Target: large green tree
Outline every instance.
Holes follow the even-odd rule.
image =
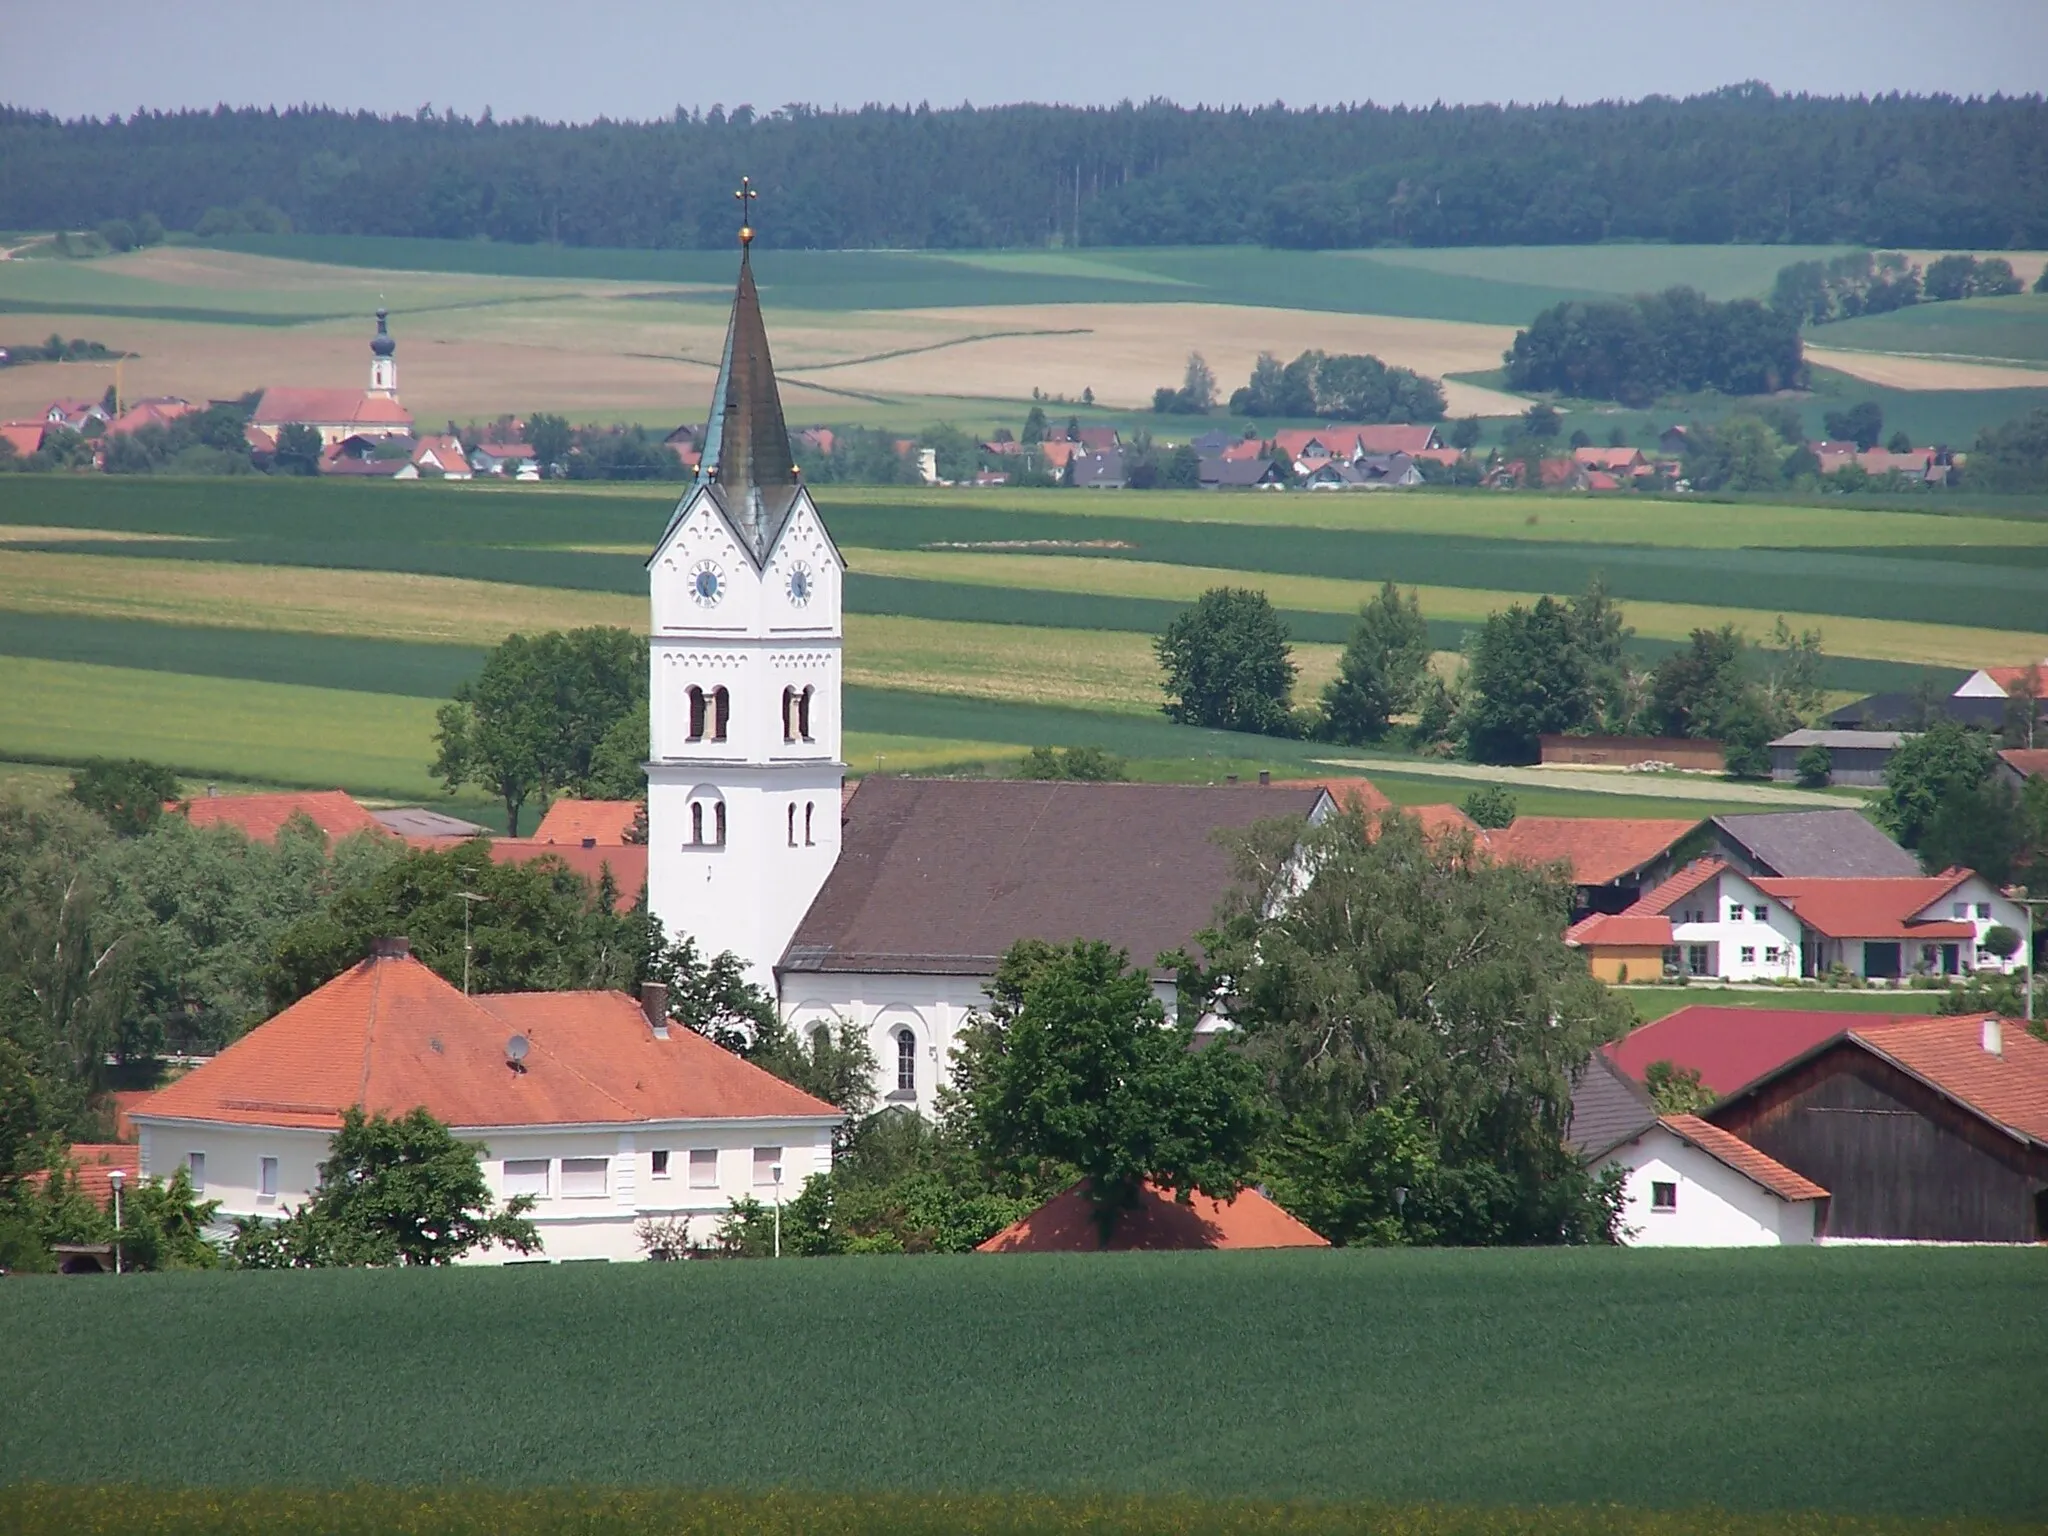
[[[478,678],[462,685],[437,714],[437,757],[431,769],[452,790],[472,783],[500,797],[506,809],[509,830],[516,837],[527,800],[583,784],[592,773],[593,761],[610,732],[646,698],[646,642],[630,631],[616,628],[589,628],[572,631],[510,636],[491,651]]]
[[[1905,847],[1916,848],[1946,801],[1980,790],[1990,779],[1996,765],[1996,747],[1993,738],[1944,718],[1907,737],[1892,754],[1884,770],[1885,787],[1873,806],[1875,818]]]
[[[1430,658],[1429,635],[1415,592],[1404,597],[1391,580],[1360,610],[1359,621],[1341,657],[1338,674],[1324,689],[1322,697],[1322,731],[1332,740],[1348,744],[1375,742],[1386,736],[1392,716],[1413,706]]]
[[[1413,819],[1346,808],[1315,828],[1270,823],[1239,836],[1234,849],[1240,882],[1219,929],[1205,938],[1218,1000],[1242,1031],[1245,1055],[1263,1072],[1284,1132],[1265,1148],[1260,1175],[1285,1203],[1295,1198],[1333,1241],[1383,1240],[1395,1232],[1417,1242],[1544,1242],[1596,1240],[1608,1232],[1613,1207],[1563,1146],[1574,1074],[1600,1044],[1624,1032],[1633,1016],[1561,941],[1573,893],[1558,872],[1494,864],[1465,839],[1425,836]]]
[[[1187,1198],[1196,1192],[1228,1200],[1248,1181],[1264,1120],[1255,1069],[1230,1045],[1197,1046],[1190,1025],[1167,1022],[1145,971],[1127,969],[1127,956],[1093,940],[1055,947],[1027,941],[1012,949],[993,991],[995,1008],[974,1026],[957,1079],[958,1119],[984,1157],[1000,1167],[1064,1166],[1085,1177],[1105,1244],[1147,1180]]]
[[[1491,616],[1471,640],[1461,725],[1467,756],[1482,762],[1512,764],[1536,761],[1540,735],[1600,729],[1626,729],[1634,712],[1634,687],[1624,648],[1632,632],[1598,581],[1579,597],[1564,603],[1546,595],[1527,607],[1518,604]]]
[[[82,765],[71,775],[69,793],[74,800],[103,817],[118,834],[133,836],[149,829],[162,815],[166,802],[176,799],[181,790],[176,774],[169,768],[142,760],[93,758]]]
[[[539,1251],[541,1239],[528,1217],[533,1197],[519,1195],[498,1210],[481,1170],[479,1145],[459,1140],[424,1108],[391,1119],[350,1107],[319,1170],[320,1184],[305,1204],[276,1221],[238,1219],[229,1257],[240,1268],[447,1265],[478,1249],[503,1246],[521,1254]]]
[[[1164,674],[1165,713],[1175,721],[1214,728],[1274,735],[1292,734],[1291,694],[1296,675],[1287,629],[1264,592],[1239,588],[1213,588],[1174,620],[1154,645]]]

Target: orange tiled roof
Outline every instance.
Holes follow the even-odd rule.
[[[1645,462],[1641,450],[1630,447],[1581,446],[1573,449],[1573,457],[1576,462],[1592,468],[1610,471],[1632,469]]]
[[[2001,759],[2017,773],[2029,778],[2048,774],[2048,748],[2033,749],[2007,749],[2000,753]]]
[[[1570,927],[1565,935],[1567,944],[1580,947],[1611,946],[1645,947],[1669,945],[1674,941],[1670,919],[1660,913],[1632,911],[1620,914],[1595,914]]]
[[[1938,876],[1873,878],[1796,878],[1756,877],[1750,882],[1785,905],[1805,925],[1831,938],[1879,939],[1936,938],[1976,938],[1976,929],[1971,922],[1940,919],[1915,922],[1916,916],[1969,877],[1969,870],[1952,870]]]
[[[1694,860],[1660,885],[1642,895],[1630,910],[1643,913],[1667,913],[1674,903],[1693,892],[1728,868],[1725,861],[1713,858]]]
[[[1448,832],[1478,834],[1479,828],[1459,806],[1447,803],[1401,807],[1404,813],[1419,820],[1426,836],[1434,838]]]
[[[552,856],[596,887],[606,867],[610,869],[617,893],[614,909],[624,912],[636,905],[646,886],[648,851],[646,844],[588,847],[568,844],[544,843],[531,839],[496,838],[487,845],[492,860],[499,863],[523,863]]]
[[[417,466],[431,456],[436,466],[446,473],[464,473],[470,470],[469,460],[461,445],[459,438],[446,434],[431,434],[418,437],[411,461]]]
[[[1497,861],[1533,865],[1562,861],[1570,863],[1575,884],[1592,886],[1609,883],[1652,862],[1700,825],[1698,820],[1545,817],[1525,815],[1506,828],[1489,832],[1486,844]]]
[[[1828,1191],[1730,1133],[1690,1114],[1662,1116],[1659,1122],[1665,1129],[1781,1198],[1792,1202],[1828,1198]]]
[[[169,807],[186,815],[195,827],[235,826],[253,841],[271,842],[294,814],[303,812],[332,840],[365,831],[386,835],[386,830],[346,792],[338,789],[329,791],[198,797]]]
[[[17,455],[26,457],[38,451],[48,424],[39,420],[31,422],[12,421],[0,424],[0,437],[12,445]]]
[[[1360,777],[1335,777],[1330,778],[1298,778],[1273,781],[1266,787],[1291,790],[1320,788],[1328,793],[1340,808],[1356,808],[1376,816],[1394,803],[1368,780]]]
[[[1142,1187],[1136,1207],[1121,1214],[1105,1246],[1082,1182],[1059,1194],[978,1246],[981,1253],[1129,1250],[1244,1249],[1329,1246],[1328,1242],[1255,1189],[1243,1189],[1232,1201],[1222,1202],[1198,1194],[1185,1204],[1149,1181]]]
[[[67,1148],[66,1155],[75,1166],[75,1180],[79,1192],[96,1205],[105,1206],[111,1201],[111,1174],[117,1170],[122,1171],[131,1192],[140,1178],[140,1149],[138,1145],[125,1143],[77,1143]],[[42,1177],[32,1180],[39,1185]]]
[[[1955,1017],[1934,1016],[1853,1026],[1852,1036],[1867,1047],[1989,1119],[2048,1147],[2048,1043],[2029,1033],[2021,1021],[2009,1020],[2002,1023],[2002,1053],[1995,1055],[1983,1049],[1983,1015]]]
[[[641,802],[628,800],[588,800],[561,798],[551,805],[533,834],[534,842],[579,845],[590,839],[600,846],[616,847],[624,844],[626,835],[642,810]]]
[[[135,1108],[134,1116],[332,1130],[350,1105],[392,1116],[422,1107],[452,1127],[477,1128],[746,1117],[788,1118],[837,1116],[839,1111],[678,1025],[659,1041],[633,999],[615,991],[466,996],[410,955],[364,960],[255,1029]],[[516,1033],[530,1042],[519,1071],[508,1065],[505,1043]]]
[[[411,425],[414,417],[394,398],[361,390],[318,388],[274,387],[265,390],[253,413],[251,421],[267,428],[295,423],[319,426]]]

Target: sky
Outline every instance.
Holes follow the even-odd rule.
[[[76,117],[157,108],[313,103],[388,113],[435,109],[573,121],[667,116],[678,106],[899,103],[1112,102],[1161,96],[1186,104],[1591,100],[1691,94],[1755,78],[1782,92],[1991,94],[2048,92],[2048,0],[1470,0],[1431,7],[1380,0],[1297,0],[1271,11],[1230,0],[1052,0],[997,6],[966,0],[727,0],[437,0],[431,4],[362,0],[342,8],[290,0],[99,0],[83,29],[77,7],[0,0],[0,102]]]

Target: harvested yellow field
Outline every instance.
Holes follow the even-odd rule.
[[[1045,629],[854,614],[846,617],[845,679],[850,683],[922,693],[1148,714],[1157,713],[1163,702],[1152,637],[1136,633]],[[1336,674],[1338,646],[1296,646],[1297,697],[1308,697]]]
[[[89,528],[0,524],[0,545],[12,543],[37,543],[57,541],[80,543],[105,542],[136,543],[203,543],[209,541],[195,536]]]
[[[1225,585],[1262,589],[1278,607],[1310,612],[1353,612],[1378,589],[1376,583],[1092,557],[844,548],[850,567],[864,573],[1010,588],[1068,591],[1193,602],[1204,590]],[[1788,613],[1783,616],[1794,629],[1819,629],[1828,652],[1877,660],[1957,667],[2027,663],[2048,651],[2048,635],[1887,620]],[[1778,613],[1631,600],[1624,605],[1627,622],[1646,638],[1683,639],[1695,628],[1731,623],[1755,641],[1770,635]],[[1474,623],[1516,602],[1529,603],[1539,594],[1426,586],[1415,588],[1426,617]]]
[[[431,643],[491,645],[513,632],[611,624],[643,630],[648,619],[645,597],[527,587],[429,575],[102,557],[92,555],[0,550],[0,609],[217,627],[352,636]]]
[[[1034,389],[1076,400],[1089,388],[1098,402],[1127,409],[1148,406],[1155,388],[1179,384],[1188,353],[1201,352],[1217,376],[1222,394],[1244,382],[1261,350],[1289,359],[1306,349],[1370,354],[1431,376],[1497,368],[1513,328],[1459,322],[1203,304],[1150,303],[1043,305],[903,312],[885,317],[905,328],[900,346],[923,345],[927,350],[809,367],[798,354],[805,332],[796,327],[787,343],[777,327],[783,374],[856,390],[920,395],[1028,398]],[[1512,395],[1450,381],[1445,386],[1451,414],[1503,415],[1520,411],[1525,403]],[[939,348],[909,340],[929,327],[954,329],[962,340]]]
[[[1904,390],[1994,390],[2048,387],[2048,371],[2021,365],[1893,353],[1850,351],[1807,346],[1804,352],[1809,361],[1879,386]]]

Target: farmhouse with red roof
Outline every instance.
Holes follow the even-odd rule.
[[[826,1171],[840,1112],[668,1019],[665,988],[649,987],[640,1002],[617,991],[466,995],[414,958],[399,938],[133,1108],[142,1174],[159,1178],[185,1167],[201,1196],[221,1202],[221,1218],[273,1216],[306,1200],[346,1108],[393,1116],[421,1107],[481,1148],[486,1179],[498,1200],[531,1194],[546,1258],[642,1258],[634,1227],[644,1217],[681,1220],[703,1241],[737,1197],[795,1193],[811,1174]]]

